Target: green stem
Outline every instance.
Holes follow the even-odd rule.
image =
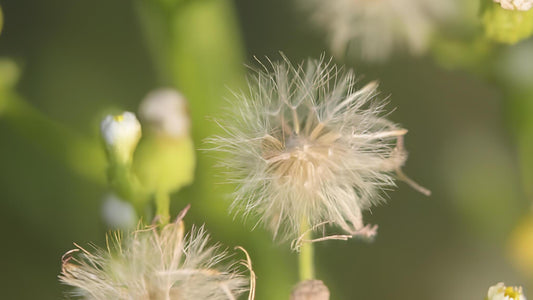
[[[314,252],[313,243],[308,241],[312,239],[312,231],[310,230],[308,222],[306,220],[302,220],[300,228],[300,232],[303,236],[302,243],[299,254],[299,271],[300,281],[310,280],[315,278],[314,261]]]
[[[170,198],[169,194],[165,191],[160,190],[156,193],[155,198],[156,210],[156,214],[159,218],[160,221],[159,221],[161,225],[165,225],[169,223],[170,217],[170,212],[169,214],[170,206]]]

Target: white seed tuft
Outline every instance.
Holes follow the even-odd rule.
[[[247,290],[247,279],[237,269],[238,261],[227,266],[228,253],[215,246],[208,245],[208,236],[203,228],[193,229],[188,236],[184,236],[183,222],[180,221],[170,224],[159,230],[155,226],[136,231],[122,238],[122,233],[118,232],[108,237],[107,250],[94,247],[93,251],[88,251],[76,244],[77,248],[66,253],[63,258],[63,264],[60,278],[63,283],[75,287],[72,296],[83,299],[125,299],[146,300],[150,299],[189,300],[203,299],[210,300],[234,300]]]
[[[218,122],[226,134],[210,138],[209,142],[215,145],[214,150],[230,153],[222,164],[230,169],[228,175],[238,186],[234,194],[233,208],[256,216],[275,234],[296,240],[303,220],[314,230],[322,224],[333,223],[351,235],[373,236],[377,227],[363,225],[362,211],[382,201],[382,191],[394,187],[393,172],[399,171],[408,156],[400,143],[395,142],[408,132],[382,117],[384,110],[384,102],[378,99],[377,82],[372,82],[360,89],[356,88],[354,74],[350,71],[346,72],[329,62],[312,60],[295,68],[285,59],[282,63],[271,63],[270,68],[265,66],[249,78],[249,93],[235,93],[236,100],[229,104],[232,111],[226,120]]]

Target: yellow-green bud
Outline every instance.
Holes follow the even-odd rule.
[[[515,267],[522,272],[529,278],[533,278],[533,213],[529,213],[523,220],[521,220],[513,230],[507,248],[508,253]]]
[[[494,41],[502,43],[513,44],[519,41],[527,38],[533,34],[533,10],[531,9],[526,11],[505,9],[496,3],[490,3],[483,12],[482,21],[485,29],[485,33],[487,37]]]
[[[105,117],[101,123],[101,133],[107,149],[110,160],[124,164],[130,163],[132,159],[133,153],[141,136],[141,126],[135,115],[130,112],[124,112],[123,114],[117,115],[109,115]]]
[[[18,81],[20,73],[19,68],[15,62],[9,59],[5,58],[0,58],[0,90],[6,89],[13,88]]]
[[[189,133],[190,129],[190,121],[186,99],[178,92],[172,89],[158,89],[148,94],[139,106],[139,115],[150,130],[137,151],[134,166],[137,175],[144,186],[152,192],[165,192],[170,193],[177,190],[183,186],[191,183],[193,179],[195,166],[195,151],[193,142]]]

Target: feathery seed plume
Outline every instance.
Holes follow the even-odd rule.
[[[406,177],[400,170],[407,157],[403,144],[403,137],[408,131],[383,117],[385,103],[378,99],[377,82],[372,82],[360,89],[356,88],[355,75],[324,60],[311,60],[294,68],[284,56],[284,61],[271,63],[249,78],[249,93],[236,93],[234,102],[230,104],[232,111],[226,120],[218,121],[225,133],[207,140],[218,150],[229,154],[222,164],[232,170],[227,174],[238,186],[234,194],[233,208],[257,216],[274,234],[295,239],[300,234],[302,221],[307,223],[312,230],[326,223],[338,225],[350,235],[374,236],[376,226],[364,225],[362,211],[384,200],[381,192],[394,186],[394,173],[424,193],[430,193]],[[343,239],[347,236],[331,236]]]
[[[160,229],[154,226],[138,230],[125,236],[119,231],[108,237],[107,249],[95,248],[90,251],[76,245],[77,248],[66,253],[63,257],[63,263],[60,281],[75,288],[71,296],[83,299],[130,299],[141,300],[156,299],[179,300],[234,300],[248,289],[246,277],[238,271],[237,265],[247,263],[237,262],[227,264],[228,254],[217,245],[208,245],[208,236],[203,227],[193,229],[190,234],[185,235],[182,219],[185,213],[183,211],[176,221]]]

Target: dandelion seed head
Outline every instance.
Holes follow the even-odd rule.
[[[226,134],[209,139],[215,149],[229,154],[222,163],[229,169],[228,175],[237,186],[232,207],[247,214],[256,215],[275,235],[287,238],[296,238],[303,220],[312,227],[324,223],[334,223],[350,234],[356,234],[362,231],[372,234],[372,230],[365,231],[361,212],[384,200],[381,192],[394,186],[392,171],[402,166],[407,156],[404,150],[396,147],[396,139],[404,135],[406,131],[383,117],[385,102],[379,99],[376,82],[372,82],[358,90],[356,86],[356,79],[352,71],[346,71],[323,59],[293,67],[285,57],[283,62],[271,63],[250,77],[248,93],[235,93],[235,101],[230,104],[232,110],[226,120],[218,122]]]
[[[191,300],[201,299],[218,300],[235,299],[247,290],[247,280],[237,269],[237,263],[228,264],[229,253],[216,245],[209,245],[208,236],[203,227],[193,229],[189,235],[184,236],[183,222],[169,224],[159,231],[155,226],[142,229],[125,236],[119,231],[108,237],[107,250],[94,247],[89,251],[81,247],[70,251],[63,257],[63,264],[60,280],[76,289],[71,293],[73,297],[84,299],[131,299],[146,300],[150,299]]]

